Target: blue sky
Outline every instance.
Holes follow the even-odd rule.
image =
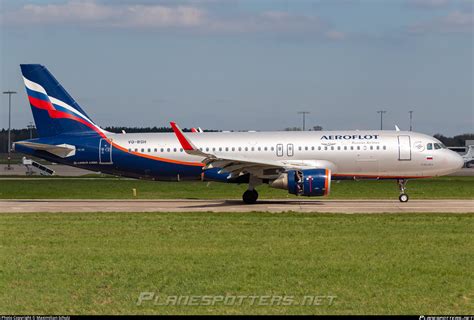
[[[408,110],[414,110],[414,129],[421,132],[453,135],[474,131],[474,39],[473,0],[383,0],[245,1],[228,0],[162,1],[93,0],[87,1],[4,1],[0,11],[1,90],[12,89],[20,93],[14,97],[13,127],[25,127],[32,119],[19,70],[19,63],[40,63],[45,64],[94,121],[101,126],[117,125],[132,126],[165,126],[172,119],[184,127],[199,126],[206,128],[229,130],[278,130],[302,124],[296,111],[308,109],[307,126],[320,125],[327,129],[376,129],[380,126],[376,110],[385,109],[384,127],[392,129],[396,123],[401,129],[408,129]],[[1,100],[0,127],[7,127],[7,100],[5,96]]]

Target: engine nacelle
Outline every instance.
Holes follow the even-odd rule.
[[[308,169],[306,170],[291,170],[280,175],[277,179],[270,183],[271,187],[282,189],[286,189],[291,194],[306,196],[325,196],[329,194],[331,181],[331,169]]]

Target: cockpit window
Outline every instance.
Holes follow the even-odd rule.
[[[428,143],[427,146],[427,150],[432,150],[433,148],[433,147],[432,143]]]
[[[438,143],[434,143],[435,150],[436,149],[441,149],[442,148],[440,144]]]

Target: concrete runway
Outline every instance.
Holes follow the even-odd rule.
[[[293,200],[263,200],[254,205],[244,205],[241,201],[235,200],[0,200],[0,213],[47,212],[204,212],[208,211],[217,212],[249,212],[253,211],[264,212],[283,212],[287,211],[304,212],[320,212],[354,214],[361,213],[392,213],[417,212],[434,213],[438,212],[455,213],[474,213],[474,200],[411,200],[407,203],[401,203],[397,200],[311,200],[307,201]]]

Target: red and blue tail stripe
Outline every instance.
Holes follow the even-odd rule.
[[[96,125],[92,121],[59,83],[44,66],[33,64],[21,65],[26,90],[40,138],[45,137],[52,136],[64,133],[81,132],[93,132],[105,137],[105,131]]]

